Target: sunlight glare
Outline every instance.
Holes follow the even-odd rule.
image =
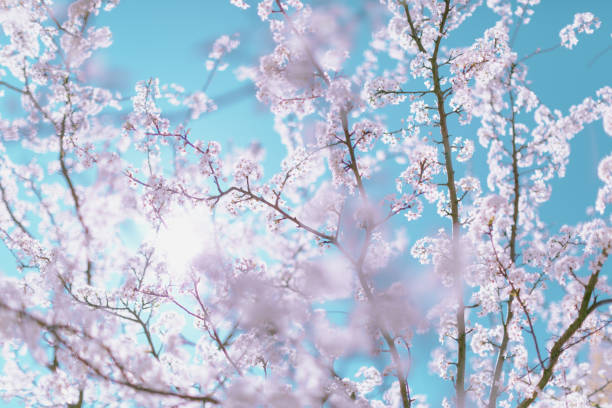
[[[209,209],[203,206],[195,207],[182,206],[174,211],[172,215],[167,218],[165,223],[158,232],[156,239],[156,248],[166,255],[169,270],[171,274],[182,274],[187,272],[192,262],[197,255],[203,252],[211,249],[214,245],[214,230]]]

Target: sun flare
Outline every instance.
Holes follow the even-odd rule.
[[[170,273],[175,274],[179,274],[186,273],[195,257],[200,253],[207,250],[214,245],[214,229],[212,223],[210,211],[204,207],[188,207],[184,206],[175,210],[172,215],[167,218],[157,233],[155,244],[156,249],[165,255]]]

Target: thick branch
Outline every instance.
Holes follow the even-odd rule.
[[[513,264],[516,262],[516,241],[519,216],[520,184],[518,166],[518,152],[516,144],[516,113],[514,107],[514,96],[511,91],[509,92],[511,101],[510,108],[512,111],[511,121],[512,137],[512,164],[514,197],[513,202],[513,210],[511,231],[511,235],[509,244],[510,252],[510,258]],[[499,394],[499,382],[505,361],[505,355],[507,348],[509,337],[507,328],[513,317],[512,302],[514,297],[511,295],[508,302],[507,316],[503,325],[504,329],[502,342],[499,350],[490,392],[488,408],[495,408]],[[510,80],[511,80],[514,70],[514,66],[510,71]],[[536,342],[536,348],[539,347]],[[529,322],[531,326],[531,320]]]
[[[554,344],[550,351],[548,364],[543,371],[541,377],[536,386],[536,390],[527,398],[520,403],[516,408],[527,408],[534,402],[540,392],[546,387],[553,375],[555,367],[564,350],[566,345],[572,337],[580,328],[591,312],[595,309],[590,305],[592,296],[597,283],[599,274],[603,266],[603,262],[608,256],[608,248],[604,248],[602,251],[603,260],[599,263],[596,271],[592,273],[586,286],[581,301],[577,317],[567,328]]]
[[[445,32],[445,27],[450,11],[450,0],[445,0],[444,10],[438,28],[438,36],[435,41],[433,51],[430,58],[433,87],[433,92],[436,98],[440,130],[444,152],[444,160],[447,176],[447,181],[446,185],[449,191],[450,204],[451,208],[453,247],[453,259],[459,259],[458,248],[460,229],[459,200],[455,183],[452,156],[452,150],[448,128],[447,119],[448,115],[445,109],[445,100],[447,95],[441,87],[441,77],[439,69],[438,55],[441,42]],[[457,366],[457,372],[455,382],[455,388],[457,400],[457,407],[465,408],[466,339],[465,316],[465,307],[463,299],[463,282],[461,274],[458,269],[455,274],[455,294],[457,301],[456,326],[458,331],[457,342],[458,347]],[[427,52],[421,40],[420,35],[413,21],[407,2],[403,1],[402,3],[411,32],[411,36],[422,53]]]

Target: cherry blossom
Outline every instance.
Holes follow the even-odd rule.
[[[600,27],[601,23],[592,13],[588,12],[584,13],[577,13],[574,17],[573,23],[564,27],[559,34],[562,46],[571,49],[578,43],[576,32],[581,33],[592,34],[594,30]]]
[[[239,36],[220,33],[202,60],[203,83],[194,89],[156,77],[140,78],[123,90],[91,80],[87,68],[100,49],[112,47],[112,27],[98,26],[99,17],[121,5],[118,0],[75,0],[62,12],[48,0],[0,1],[0,96],[12,110],[0,113],[0,236],[10,259],[0,280],[1,353],[0,388],[4,400],[26,406],[253,407],[323,406],[393,408],[458,407],[605,407],[611,399],[612,301],[608,260],[612,251],[612,154],[596,151],[593,178],[597,185],[584,216],[575,213],[569,222],[551,223],[547,208],[560,204],[554,192],[573,168],[576,144],[585,130],[612,135],[612,88],[604,86],[568,103],[545,97],[532,82],[530,67],[535,58],[579,46],[577,33],[592,34],[602,23],[590,12],[579,13],[560,32],[560,43],[528,53],[520,45],[522,24],[541,24],[537,0],[382,0],[378,2],[275,0],[232,0],[212,6],[250,15],[265,30],[270,42],[258,45],[256,58],[238,63],[226,57],[240,46]],[[227,109],[208,87],[220,75],[252,83],[256,101],[273,123],[265,139],[232,144],[224,129],[199,130],[215,111]],[[479,7],[490,9],[490,21],[473,17]]]

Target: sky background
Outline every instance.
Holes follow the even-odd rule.
[[[265,171],[268,176],[274,173],[283,157],[284,151],[274,130],[272,116],[256,100],[253,92],[233,92],[244,88],[245,84],[236,81],[231,71],[241,65],[256,65],[259,56],[273,50],[267,27],[257,16],[255,6],[243,12],[223,0],[134,0],[123,2],[117,9],[100,17],[96,23],[111,26],[114,40],[113,46],[99,53],[97,61],[104,69],[113,73],[111,79],[129,90],[137,80],[159,77],[161,83],[177,83],[188,89],[199,89],[207,78],[204,63],[212,42],[221,34],[239,33],[242,45],[229,56],[230,68],[214,78],[207,93],[219,101],[220,109],[191,124],[193,135],[244,146],[256,140],[261,142],[267,151]],[[526,55],[538,48],[547,48],[559,43],[559,30],[573,21],[574,13],[592,11],[602,22],[600,29],[590,36],[580,35],[578,45],[571,51],[564,48],[533,58],[529,63],[533,90],[550,109],[557,108],[564,112],[603,86],[611,84],[612,46],[612,0],[544,0],[535,10],[531,23],[521,28],[516,38],[515,48],[520,55]],[[565,223],[571,224],[587,219],[585,208],[593,205],[600,182],[595,176],[598,161],[612,150],[612,139],[603,132],[601,121],[589,126],[573,140],[571,161],[565,178],[553,181],[553,194],[550,201],[542,207],[542,215],[553,231]],[[433,333],[415,339],[414,349],[421,358],[416,358],[409,381],[414,392],[429,394],[432,407],[439,406],[440,393],[435,390],[446,389],[450,395],[450,384],[426,373],[429,350],[437,340],[437,335]],[[348,67],[360,64],[376,17],[368,16],[368,9],[376,0],[345,1],[358,23],[353,29],[356,35]],[[494,24],[496,16],[485,7],[480,7],[474,17],[453,34],[448,44],[452,46],[467,46],[487,28]],[[424,233],[437,230],[443,223],[431,213],[410,227],[410,245]],[[345,375],[355,372],[364,361],[358,358],[340,360],[337,370]],[[473,163],[475,173],[485,166],[486,154],[478,144]],[[457,130],[457,135],[468,136],[477,129],[477,121],[470,126]],[[389,128],[397,128],[398,118],[396,112],[390,118]],[[389,179],[372,180],[389,186]],[[234,93],[234,98],[218,97]],[[327,306],[343,308],[346,304]],[[408,104],[398,108],[408,110]]]
[[[219,102],[220,109],[191,123],[192,134],[245,146],[258,139],[268,151],[266,171],[269,176],[277,168],[283,151],[279,149],[278,137],[273,130],[273,119],[262,104],[258,103],[247,82],[238,82],[231,71],[241,65],[257,65],[259,56],[273,49],[267,27],[256,15],[256,7],[243,11],[222,0],[131,0],[122,2],[114,11],[100,14],[94,24],[110,26],[113,33],[113,46],[97,53],[91,64],[91,72],[105,73],[101,84],[122,88],[129,96],[136,81],[156,77],[164,84],[176,83],[190,90],[200,89],[208,77],[204,64],[212,43],[219,35],[239,33],[242,45],[227,58],[229,69],[215,76],[207,93]],[[546,48],[559,43],[558,31],[571,22],[576,12],[592,11],[602,22],[600,29],[590,36],[579,35],[579,44],[571,51],[564,48],[531,59],[528,77],[533,81],[532,88],[547,107],[561,109],[565,114],[570,106],[595,93],[601,86],[612,85],[610,75],[612,64],[612,0],[545,0],[536,7],[531,23],[521,28],[516,39],[516,50],[523,56],[538,48]],[[572,143],[572,156],[566,178],[554,181],[553,198],[544,207],[552,222],[558,225],[575,222],[583,218],[585,208],[593,203],[599,183],[595,176],[598,160],[612,149],[612,144],[598,121],[577,136]],[[451,37],[449,45],[468,45],[495,21],[493,14],[484,6]],[[358,24],[349,66],[362,62],[361,54],[369,39],[369,18],[357,17]],[[353,13],[365,15],[374,0],[344,1]],[[468,133],[477,126],[471,126],[461,131]],[[558,206],[560,200],[566,202],[567,206]],[[326,2],[314,1],[315,5]]]
[[[259,141],[267,151],[266,174],[271,176],[278,168],[284,151],[274,130],[272,115],[256,99],[248,83],[236,81],[232,71],[240,65],[257,65],[259,56],[271,51],[273,45],[268,35],[268,28],[256,15],[256,1],[252,0],[250,9],[243,11],[229,4],[229,0],[124,0],[111,13],[101,13],[92,23],[96,25],[108,25],[113,33],[113,44],[110,48],[99,51],[88,65],[88,74],[95,83],[131,94],[137,81],[158,78],[161,84],[177,83],[189,90],[200,89],[207,80],[205,62],[213,42],[221,35],[239,33],[242,45],[226,59],[230,64],[228,70],[217,74],[206,93],[218,102],[220,110],[205,115],[191,124],[193,137],[246,147],[253,141]],[[612,0],[544,0],[535,10],[531,23],[521,28],[516,40],[516,50],[524,56],[539,47],[546,48],[559,43],[558,30],[573,21],[573,14],[591,10],[602,22],[600,29],[592,36],[579,35],[579,44],[571,51],[563,48],[531,59],[528,77],[533,81],[532,88],[548,108],[558,108],[564,112],[603,86],[611,85],[612,59]],[[543,206],[542,216],[554,232],[562,225],[575,223],[588,218],[584,210],[594,203],[599,182],[596,177],[597,163],[612,150],[612,139],[603,132],[601,121],[589,126],[572,141],[572,155],[565,179],[554,180],[551,200]],[[379,0],[353,0],[344,2],[358,23],[353,29],[356,35],[349,66],[359,64],[368,41],[372,22],[367,16],[369,6]],[[495,16],[482,6],[471,19],[453,35],[449,45],[468,46],[495,22]],[[425,374],[427,358],[421,358],[413,369],[409,382],[418,393],[433,394],[434,387],[450,387]],[[430,215],[411,226],[410,242],[439,227],[441,222]],[[415,341],[415,350],[426,349],[437,336],[422,336]],[[485,151],[477,144],[474,172],[484,163]],[[343,370],[349,372],[360,367],[359,359],[341,362]],[[474,124],[456,132],[461,136],[469,136],[478,127]],[[315,5],[327,2],[314,0]],[[432,406],[439,406],[433,397]]]

